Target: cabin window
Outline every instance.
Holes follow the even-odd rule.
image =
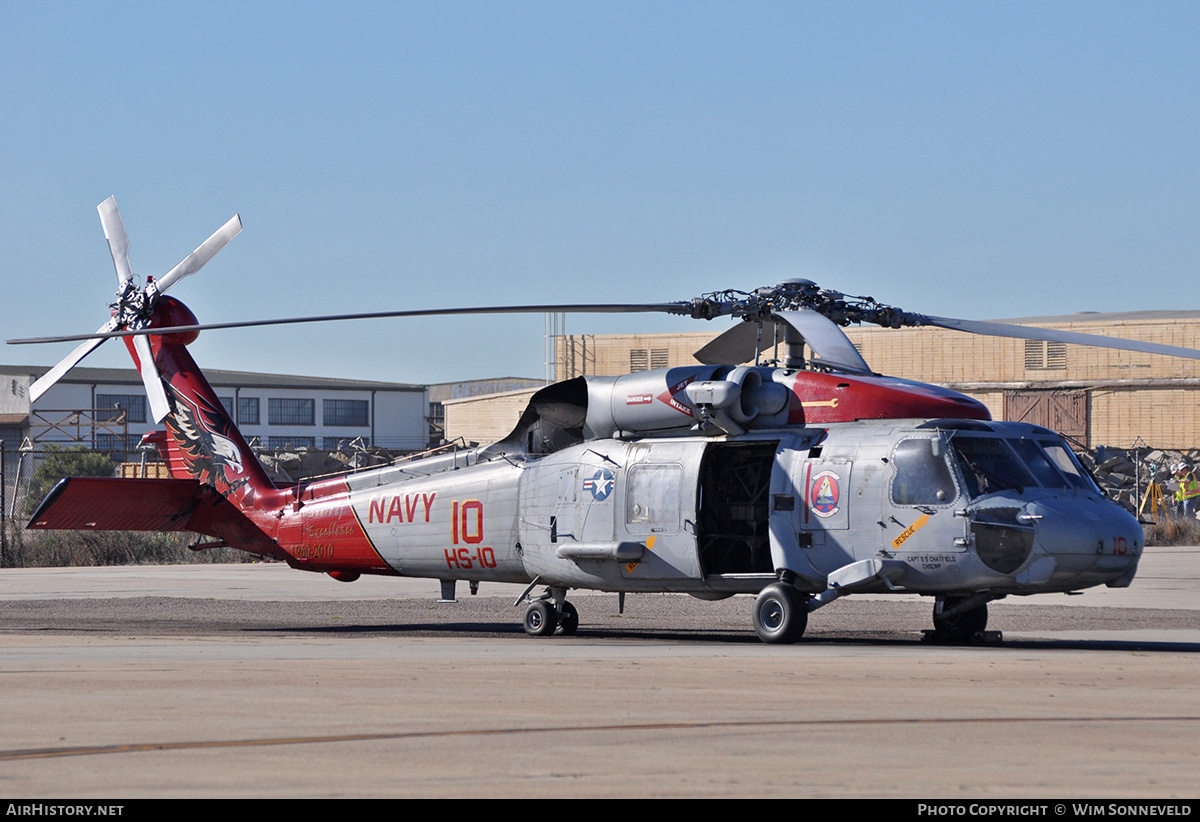
[[[891,488],[892,500],[895,505],[950,505],[958,495],[951,468],[946,458],[946,444],[942,439],[904,439],[896,447],[893,458],[894,474]]]
[[[635,465],[628,471],[626,483],[626,520],[628,532],[641,534],[662,533],[674,533],[679,530],[680,516],[682,467],[678,465]]]

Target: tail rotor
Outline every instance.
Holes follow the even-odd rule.
[[[142,329],[150,325],[158,299],[177,282],[198,271],[243,228],[237,214],[182,261],[156,282],[150,277],[142,288],[138,286],[129,258],[129,241],[114,198],[110,198],[97,207],[113,261],[118,282],[117,301],[111,304],[113,317],[96,333]],[[138,366],[155,422],[160,422],[169,412],[170,408],[149,340],[146,336],[136,336],[133,341]],[[84,341],[48,372],[30,385],[30,397],[34,402],[75,366],[107,339],[100,338]]]

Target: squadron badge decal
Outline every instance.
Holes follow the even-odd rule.
[[[832,516],[839,510],[840,498],[840,477],[832,471],[822,471],[812,478],[809,490],[810,509],[818,516],[824,518]]]

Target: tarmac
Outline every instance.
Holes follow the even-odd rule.
[[[367,577],[349,585],[275,564],[0,570],[0,793],[10,798],[267,797],[818,797],[1188,799],[1200,795],[1200,548],[1149,548],[1133,586],[994,605],[992,625],[1004,639],[976,645],[938,646],[921,641],[930,603],[909,597],[848,597],[812,614],[806,639],[794,646],[766,646],[750,630],[748,596],[712,603],[671,595],[631,596],[623,615],[611,594],[574,594],[582,619],[578,636],[535,639],[523,635],[514,603],[523,586],[483,585],[475,598],[460,585],[458,604],[438,604],[436,581]]]

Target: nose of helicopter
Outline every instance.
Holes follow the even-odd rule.
[[[1126,587],[1132,580],[1143,548],[1144,534],[1138,521],[1124,509],[1107,499],[1090,496],[1061,495],[1042,499],[1028,504],[1017,519],[1034,524],[1038,546],[1055,561],[1050,581],[1084,585],[1107,584],[1111,587]]]

